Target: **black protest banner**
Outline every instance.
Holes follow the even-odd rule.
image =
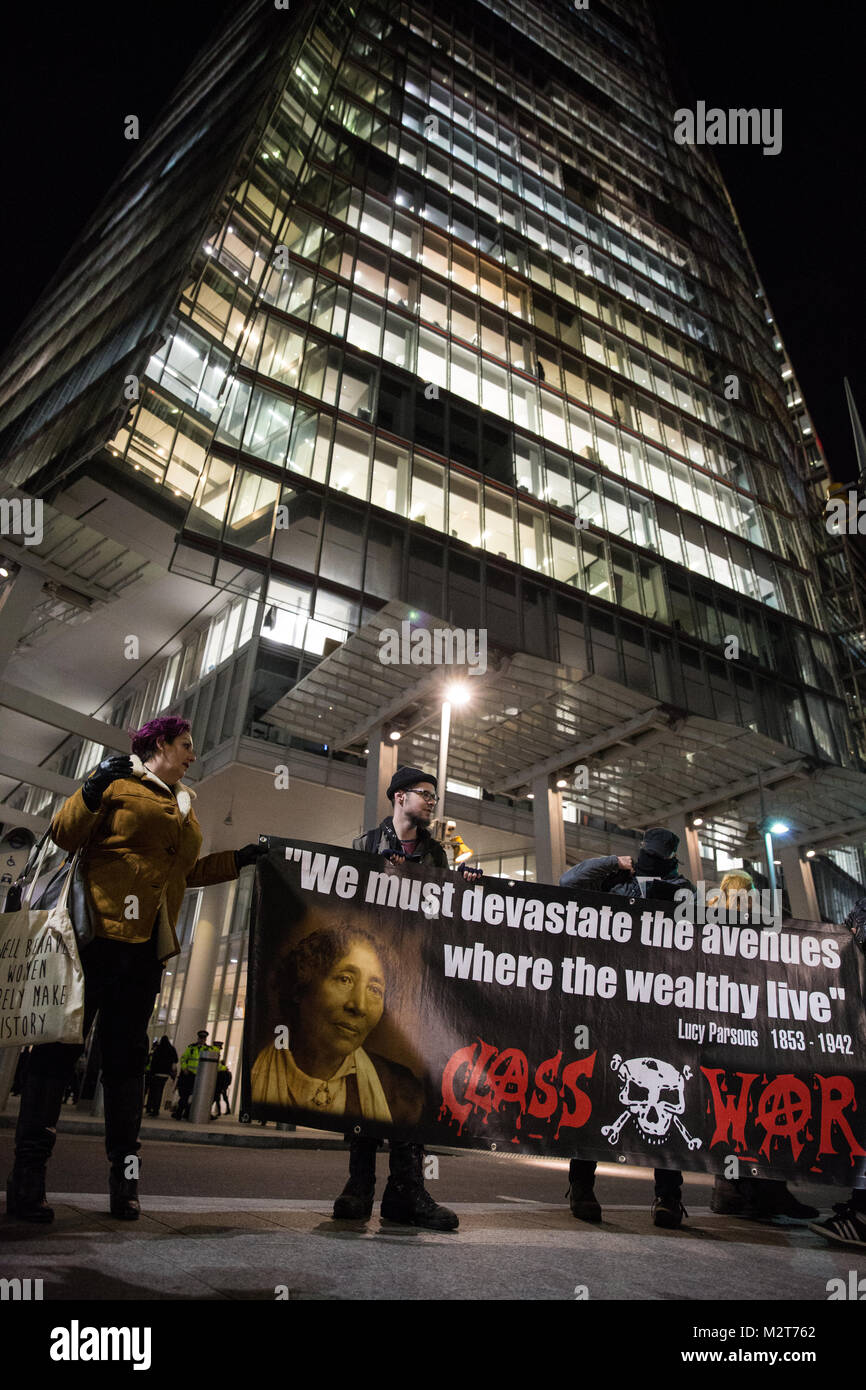
[[[849,932],[820,924],[785,922],[779,930],[728,922],[686,920],[675,905],[492,879],[472,887],[454,872],[428,870],[330,846],[270,839],[271,852],[259,862],[253,896],[245,1031],[244,1108],[252,1117],[438,1144],[565,1156],[739,1175],[808,1178],[851,1186],[866,1164],[866,962]]]

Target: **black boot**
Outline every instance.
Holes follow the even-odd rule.
[[[371,1216],[375,1186],[375,1166],[378,1140],[364,1138],[353,1138],[350,1143],[349,1162],[349,1177],[342,1192],[334,1202],[333,1219],[352,1220],[365,1220]]]
[[[45,1183],[46,1169],[45,1163],[26,1166],[16,1159],[12,1174],[7,1180],[6,1189],[6,1211],[8,1217],[44,1224],[50,1223],[54,1218],[54,1210],[47,1204]]]
[[[566,1191],[572,1214],[578,1219],[594,1223],[600,1222],[602,1217],[601,1207],[594,1193],[594,1185],[595,1163],[579,1160],[571,1160],[569,1167],[569,1185]]]
[[[664,1229],[678,1229],[682,1222],[683,1216],[689,1216],[681,1200],[681,1189],[670,1189],[656,1195],[651,1211],[655,1226]]]
[[[140,1214],[138,1187],[138,1172],[140,1167],[138,1138],[143,1108],[143,1080],[141,1076],[113,1077],[103,1075],[106,1140],[106,1149],[111,1165],[109,1184],[111,1215],[123,1220],[137,1220]]]
[[[821,1214],[817,1208],[799,1201],[789,1190],[785,1181],[773,1181],[775,1191],[771,1196],[775,1214],[799,1220],[810,1220]]]
[[[381,1201],[381,1214],[384,1219],[437,1231],[452,1231],[457,1229],[460,1220],[453,1211],[436,1203],[423,1186],[423,1146],[392,1142],[390,1153],[390,1175]]]
[[[8,1216],[43,1224],[51,1223],[55,1211],[47,1204],[45,1189],[46,1166],[56,1141],[56,1125],[67,1083],[65,1077],[41,1076],[30,1073],[23,1087],[16,1131],[15,1161],[6,1188]]]
[[[138,1197],[138,1175],[140,1164],[137,1154],[130,1154],[112,1159],[109,1177],[110,1212],[113,1217],[123,1220],[137,1220],[140,1215],[140,1205]],[[126,1176],[134,1170],[136,1177]]]

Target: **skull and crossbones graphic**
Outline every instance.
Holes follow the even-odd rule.
[[[665,1143],[672,1122],[686,1140],[690,1151],[701,1147],[702,1140],[690,1135],[679,1118],[685,1111],[684,1086],[694,1073],[687,1064],[681,1072],[670,1064],[651,1057],[632,1058],[624,1061],[619,1054],[614,1054],[610,1064],[612,1070],[617,1071],[622,1085],[618,1099],[626,1108],[614,1123],[602,1127],[601,1132],[612,1146],[616,1144],[623,1129],[630,1119],[635,1119],[642,1134],[650,1144],[659,1145]]]

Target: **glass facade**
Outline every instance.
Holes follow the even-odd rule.
[[[49,483],[95,450],[121,492],[171,518],[179,534],[171,569],[221,591],[207,618],[195,616],[102,707],[111,724],[130,728],[171,709],[193,720],[199,756],[244,735],[336,756],[266,721],[270,708],[392,598],[464,628],[483,628],[495,653],[524,652],[601,676],[674,708],[758,732],[819,763],[860,765],[832,641],[845,626],[825,593],[843,594],[848,571],[815,518],[809,419],[716,168],[703,151],[673,143],[671,97],[648,7],[634,0],[595,0],[583,11],[562,0],[482,0],[474,6],[334,1],[293,8],[291,23],[251,2],[189,74],[153,140],[146,141],[75,251],[76,274],[60,281],[31,322],[0,385],[0,444],[10,446],[9,481]],[[249,874],[232,891],[222,922],[207,1021],[237,1075],[245,1000]],[[176,1029],[202,895],[188,894],[180,927],[182,952],[166,973],[151,1032]],[[570,791],[562,798],[565,821],[601,835],[616,833],[617,770],[599,769],[611,801],[605,818],[593,820]],[[105,750],[71,735],[43,766],[79,779]],[[486,855],[487,872],[532,879],[536,857],[529,848]],[[46,816],[60,794],[21,786],[8,804]],[[120,409],[120,384],[131,371],[141,379],[137,398]],[[836,895],[854,860],[821,868]]]
[[[313,28],[254,154],[242,168],[190,270],[137,407],[110,444],[111,454],[188,503],[179,570],[194,548],[197,577],[232,555],[269,577],[267,599],[279,615],[268,640],[319,656],[392,596],[489,632],[490,641],[596,669],[686,708],[753,727],[809,753],[848,763],[854,752],[822,616],[809,523],[791,490],[797,444],[784,416],[780,368],[744,250],[712,170],[672,142],[642,94],[644,81],[662,82],[654,41],[638,14],[559,13],[549,59],[537,44],[551,16],[528,5],[489,5],[489,27],[417,5],[361,6],[354,24]],[[721,653],[732,637],[743,655],[735,665]],[[518,34],[530,41],[531,64],[518,55]]]

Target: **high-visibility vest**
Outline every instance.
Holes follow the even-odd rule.
[[[210,1052],[215,1050],[211,1046],[196,1043],[188,1046],[183,1053],[181,1060],[181,1070],[185,1069],[195,1074],[197,1070],[199,1059],[201,1052]]]

